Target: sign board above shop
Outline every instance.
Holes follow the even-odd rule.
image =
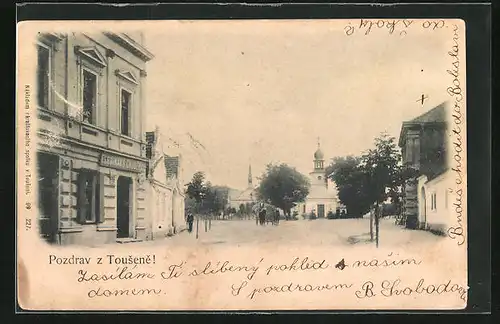
[[[127,158],[115,155],[112,155],[103,153],[101,156],[100,163],[103,166],[123,170],[131,171],[139,173],[144,172],[146,167],[145,162],[140,161]]]

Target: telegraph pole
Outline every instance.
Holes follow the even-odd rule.
[[[378,249],[379,245],[379,211],[379,206],[377,202],[376,206],[375,215],[375,219],[376,237],[376,246]]]
[[[199,214],[197,215],[196,226],[196,239],[198,239],[199,235]]]
[[[374,217],[374,208],[372,205],[370,212],[370,239],[373,243],[374,237],[373,229]]]

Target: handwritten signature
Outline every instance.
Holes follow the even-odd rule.
[[[377,296],[381,296],[386,298],[391,297],[420,295],[424,294],[429,295],[436,294],[440,295],[446,293],[457,293],[461,299],[465,301],[468,289],[456,283],[452,284],[452,280],[448,280],[447,282],[435,284],[427,284],[422,277],[416,284],[403,284],[400,279],[384,280],[378,285],[371,281],[367,281],[363,283],[361,289],[355,292],[356,297],[360,299],[371,298]]]

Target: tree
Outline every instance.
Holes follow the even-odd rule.
[[[367,175],[362,166],[360,157],[350,156],[338,157],[334,158],[331,165],[326,168],[326,174],[336,185],[338,193],[338,197],[342,204],[346,206],[348,212],[355,217],[360,217],[369,211],[372,204],[373,203],[367,193]]]
[[[195,199],[188,196],[186,196],[185,199],[185,207],[186,211],[196,211],[198,210],[198,206],[196,201]]]
[[[375,213],[376,239],[377,248],[379,241],[379,220],[381,212],[380,204],[389,199],[396,203],[400,202],[402,195],[402,186],[406,180],[416,175],[415,170],[407,168],[401,164],[401,154],[397,146],[395,137],[390,136],[386,133],[382,133],[379,137],[375,138],[374,148],[369,150],[362,158],[362,167],[367,177],[367,183],[366,192],[370,200],[374,203]]]
[[[294,168],[290,167],[285,164],[274,165],[269,163],[263,175],[258,190],[259,199],[268,202],[284,211],[284,213],[290,217],[290,210],[299,202],[303,202],[309,193],[309,189],[310,185],[308,179]]]
[[[401,154],[394,138],[383,132],[379,137],[375,138],[374,147],[360,157],[349,156],[336,158],[326,171],[328,176],[336,183],[340,201],[346,206],[349,213],[361,216],[372,209],[375,211],[370,213],[370,233],[373,240],[373,229],[372,231],[373,220],[372,216],[375,217],[377,247],[379,239],[378,233],[379,227],[380,204],[389,199],[397,207],[396,209],[400,208],[403,193],[402,189],[404,182],[416,176],[416,171],[401,164]]]
[[[200,171],[194,174],[192,180],[186,185],[187,189],[186,190],[186,194],[189,198],[194,200],[196,202],[196,206],[197,212],[201,212],[201,204],[204,200],[206,196],[207,192],[206,193],[205,174]]]

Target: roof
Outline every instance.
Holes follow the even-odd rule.
[[[320,160],[324,158],[324,155],[320,148],[318,148],[314,154],[314,158],[317,160]]]
[[[415,118],[408,122],[411,123],[419,123],[440,122],[446,122],[446,102],[444,102],[434,108]]]
[[[403,139],[405,136],[405,131],[408,127],[418,125],[428,124],[445,123],[447,122],[447,110],[448,102],[446,101],[439,105],[409,121],[404,121],[402,124],[399,140],[399,146],[401,147],[403,144]]]
[[[237,201],[251,201],[257,198],[256,196],[255,189],[253,188],[248,188],[239,194],[241,195],[236,196],[238,197],[234,197],[230,200]]]
[[[164,160],[166,172],[167,179],[177,178],[178,176],[179,162],[179,157],[177,156],[172,156],[164,155]]]

